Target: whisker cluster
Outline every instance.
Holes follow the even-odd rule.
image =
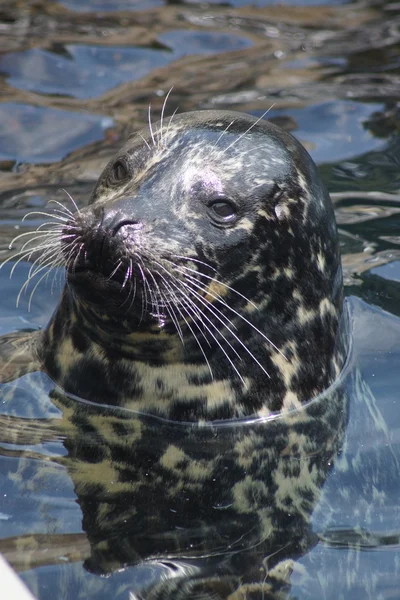
[[[35,283],[28,300],[28,312],[30,310],[34,294],[43,279],[47,280],[52,273],[51,294],[53,292],[57,277],[60,273],[56,269],[65,265],[65,259],[62,246],[66,248],[70,247],[72,253],[75,240],[69,243],[64,242],[70,237],[76,238],[74,234],[69,235],[66,231],[75,229],[73,225],[75,218],[71,210],[57,200],[48,201],[57,205],[51,212],[45,211],[31,211],[24,216],[22,221],[33,216],[45,217],[47,220],[39,225],[35,230],[22,233],[16,236],[10,244],[9,249],[12,250],[17,241],[27,237],[19,251],[9,257],[0,265],[0,269],[11,261],[15,261],[10,271],[10,279],[20,263],[33,261],[29,269],[27,277],[19,291],[16,302],[18,308],[23,294],[27,292],[30,283],[35,279]],[[73,198],[66,192],[76,210],[79,210]]]
[[[178,106],[168,120],[166,131],[164,133],[164,119],[165,111],[168,99],[174,87],[171,87],[165,96],[163,104],[161,109],[160,120],[160,127],[156,132],[153,127],[151,115],[151,104],[149,104],[148,111],[148,125],[151,139],[153,147],[158,148],[163,147],[165,143],[165,139],[168,135],[169,130],[173,119],[178,109]],[[144,137],[140,134],[139,134],[143,141],[150,151],[151,147]]]
[[[144,313],[150,313],[161,322],[169,318],[173,324],[183,344],[185,342],[181,325],[185,325],[201,351],[212,377],[213,375],[207,355],[206,346],[210,347],[212,339],[221,350],[231,367],[245,386],[245,381],[240,369],[242,359],[239,350],[243,350],[269,379],[270,375],[264,366],[251,351],[245,341],[240,338],[233,319],[237,318],[243,322],[276,352],[287,359],[280,349],[259,329],[246,317],[233,307],[220,295],[210,290],[210,283],[214,283],[225,288],[257,309],[253,302],[237,290],[213,277],[183,264],[185,260],[191,263],[198,263],[212,270],[208,264],[190,257],[174,255],[177,261],[163,257],[163,262],[151,255],[146,262],[152,263],[152,269],[148,268],[141,257],[134,256],[142,289],[142,321]],[[129,312],[136,295],[136,282],[131,261],[123,282],[134,281],[135,289],[127,310]],[[123,304],[127,303],[126,298]]]

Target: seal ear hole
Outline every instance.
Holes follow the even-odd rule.
[[[129,174],[129,170],[126,164],[123,160],[119,159],[112,165],[111,172],[111,178],[112,182],[117,183],[124,180],[128,178]]]
[[[223,198],[219,198],[214,200],[208,204],[208,207],[210,214],[214,221],[222,224],[225,223],[230,223],[236,219],[238,212],[237,208],[234,203],[230,200]]]

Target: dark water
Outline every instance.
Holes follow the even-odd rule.
[[[149,102],[156,120],[166,95],[172,87],[165,113],[205,108],[236,109],[259,116],[269,109],[267,117],[293,133],[305,145],[317,163],[334,200],[341,237],[346,294],[351,296],[353,350],[342,382],[351,399],[349,424],[342,453],[327,480],[311,521],[319,542],[298,560],[290,578],[292,598],[331,599],[400,598],[399,432],[400,346],[400,125],[400,4],[396,2],[292,1],[281,3],[270,1],[185,2],[76,0],[24,2],[4,0],[0,7],[0,259],[10,256],[9,245],[14,236],[37,227],[45,218],[37,214],[20,221],[27,212],[44,210],[49,200],[68,201],[64,188],[82,206],[99,172],[129,132],[146,124]],[[195,572],[200,564],[186,559],[173,569],[152,557],[149,561],[121,570],[104,579],[82,566],[88,555],[80,508],[68,470],[45,462],[47,458],[67,454],[62,439],[32,442],[23,434],[19,444],[1,443],[0,474],[0,548],[41,600],[52,598],[126,598],[166,575]],[[30,267],[22,262],[9,280],[10,266],[0,271],[0,333],[45,325],[57,301],[63,274],[42,281],[32,296],[35,280],[22,295],[18,310],[14,304]],[[57,417],[59,409],[50,402],[28,409],[24,404],[10,408],[3,398],[4,414],[47,419]],[[22,477],[18,477],[18,459],[25,450],[32,452]],[[14,483],[4,475],[15,470]]]

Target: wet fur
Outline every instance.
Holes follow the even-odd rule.
[[[339,389],[312,404],[307,402],[333,384],[343,364],[346,349],[337,336],[342,307],[342,283],[338,242],[332,207],[310,157],[292,137],[273,126],[240,113],[205,112],[182,115],[131,138],[104,170],[87,207],[73,214],[64,210],[52,235],[61,246],[54,260],[67,265],[68,281],[58,307],[47,328],[32,340],[16,336],[4,338],[0,347],[3,383],[42,367],[60,387],[52,392],[52,401],[62,409],[68,458],[62,460],[71,475],[83,514],[83,524],[92,548],[86,567],[99,573],[147,559],[177,561],[208,556],[209,574],[187,568],[187,576],[160,583],[145,598],[203,598],[211,600],[286,597],[293,561],[315,543],[308,521],[330,467],[341,445],[346,421],[346,401]],[[210,218],[208,204],[214,197],[234,199],[241,217],[231,226],[216,226]],[[280,419],[223,427],[210,421],[248,417],[263,418],[280,412]],[[129,176],[123,184],[112,180],[113,165],[122,158],[129,167]],[[115,415],[104,404],[170,419],[167,423],[151,416]],[[61,392],[60,388],[99,405],[85,405]],[[228,548],[224,546],[227,532],[243,542]],[[182,534],[170,524],[174,513]],[[17,388],[9,388],[8,403]]]
[[[337,376],[344,357],[335,351],[337,328],[342,306],[341,270],[336,229],[330,200],[306,151],[290,136],[265,121],[258,122],[243,114],[203,112],[178,116],[169,125],[155,125],[152,135],[137,134],[123,147],[103,172],[87,207],[64,219],[62,230],[56,230],[69,277],[58,308],[42,338],[37,352],[47,372],[66,391],[96,402],[119,405],[183,421],[212,420],[264,414],[295,408],[324,390]],[[221,227],[212,222],[207,204],[215,198],[233,199],[240,215],[235,224]],[[129,172],[125,181],[113,182],[112,167],[122,159]]]

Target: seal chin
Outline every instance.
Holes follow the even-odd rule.
[[[106,311],[115,316],[119,315],[123,316],[128,310],[134,312],[134,305],[143,306],[142,291],[139,286],[126,277],[126,269],[121,269],[121,272],[111,274],[99,269],[80,265],[67,268],[66,277],[68,286],[78,304],[84,303],[91,306],[96,310]]]
[[[120,319],[132,323],[156,323],[165,325],[169,320],[168,315],[171,307],[176,301],[176,297],[170,299],[167,289],[160,293],[160,288],[157,284],[157,289],[152,289],[144,283],[145,271],[141,271],[135,266],[129,268],[121,266],[118,270],[111,273],[105,273],[95,268],[77,266],[67,269],[67,283],[78,305],[90,306],[95,314],[104,314],[110,319]],[[152,274],[152,281],[157,282],[157,274]]]
[[[117,291],[121,293],[123,289],[120,281],[115,278],[111,278],[93,269],[85,268],[78,268],[74,269],[67,270],[67,282],[79,291],[81,287],[86,290],[88,285],[94,287],[97,291],[106,293],[113,290]]]

